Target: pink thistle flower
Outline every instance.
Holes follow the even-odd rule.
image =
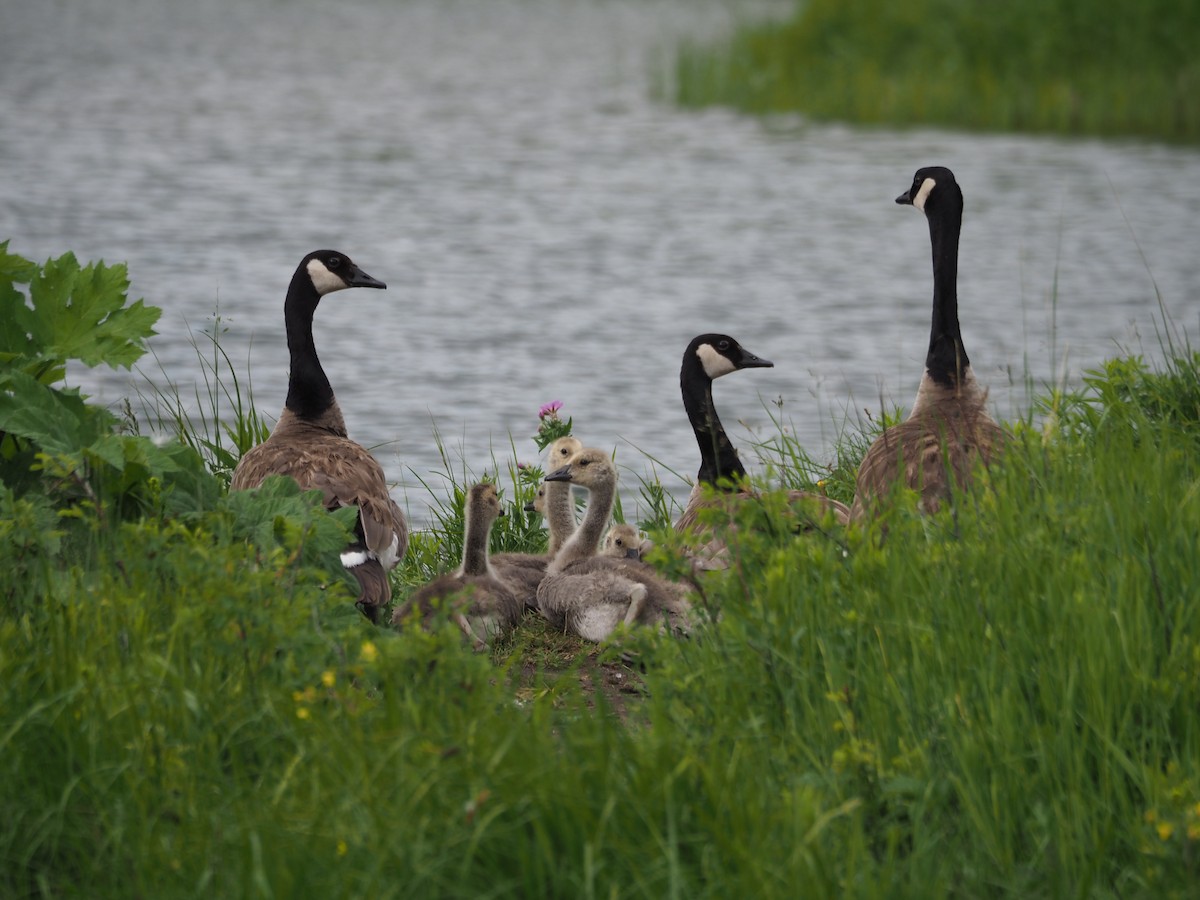
[[[538,414],[540,420],[549,415],[557,417],[557,411],[562,408],[562,401],[558,400],[554,400],[540,407]]]

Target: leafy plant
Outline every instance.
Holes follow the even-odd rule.
[[[213,500],[215,491],[199,457],[179,446],[158,446],[146,438],[118,433],[119,420],[107,410],[87,403],[78,390],[62,384],[69,359],[91,366],[130,367],[142,354],[161,311],[138,302],[127,304],[128,281],[124,265],[107,266],[100,261],[81,267],[70,253],[39,266],[10,252],[6,242],[0,244],[0,441],[0,480],[20,495],[35,488],[68,503],[85,502],[121,514],[153,507],[180,510]],[[162,479],[174,475],[174,486],[167,488]]]

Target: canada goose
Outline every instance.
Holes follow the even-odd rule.
[[[851,515],[854,520],[862,519],[878,500],[885,496],[897,480],[921,494],[920,509],[932,513],[951,495],[952,485],[962,489],[968,484],[977,459],[987,464],[1003,447],[1005,435],[986,410],[987,392],[976,382],[960,333],[956,284],[959,239],[962,225],[963,194],[951,171],[943,167],[919,168],[908,191],[896,199],[896,204],[911,205],[926,213],[932,246],[933,295],[931,335],[924,372],[912,410],[905,421],[886,430],[873,443],[860,463]]]
[[[651,566],[634,559],[596,556],[615,501],[617,478],[617,468],[603,450],[585,448],[573,456],[567,465],[547,475],[547,481],[562,481],[582,486],[590,492],[587,510],[578,528],[547,567],[547,573],[537,590],[538,610],[555,626],[573,631],[592,641],[609,625],[659,622],[665,618],[674,629],[688,630],[691,606],[686,597],[687,589],[660,576]],[[645,592],[634,590],[635,584],[645,588]]]
[[[696,336],[684,351],[680,374],[680,383],[684,407],[695,434],[701,458],[701,463],[686,508],[674,525],[678,532],[696,528],[700,510],[711,504],[704,497],[705,485],[728,491],[729,495],[740,500],[752,496],[743,486],[747,473],[720,421],[712,396],[712,380],[741,369],[773,367],[773,363],[748,352],[733,338],[727,335],[710,333]],[[842,525],[848,520],[848,509],[838,501],[810,491],[789,491],[789,500],[811,504],[821,511],[830,510]],[[724,544],[717,538],[696,551],[696,559],[702,563],[700,568],[710,568],[707,562],[724,559]]]
[[[313,317],[322,296],[348,287],[386,288],[385,284],[366,274],[343,253],[321,249],[305,256],[294,273],[284,303],[284,319],[290,358],[288,392],[283,411],[268,440],[247,452],[237,464],[231,481],[230,490],[253,489],[271,474],[291,476],[304,490],[321,489],[328,510],[354,505],[359,509],[354,541],[341,555],[342,564],[356,576],[361,590],[356,604],[372,623],[378,623],[380,611],[391,599],[387,573],[405,554],[408,542],[408,526],[404,515],[389,494],[383,469],[367,450],[348,438],[345,422],[328,379],[318,359],[313,338]]]
[[[498,574],[490,564],[488,546],[491,529],[497,518],[504,515],[495,484],[481,483],[473,486],[467,492],[464,508],[464,543],[461,566],[453,573],[440,576],[418,589],[393,612],[392,624],[400,626],[416,612],[424,621],[434,613],[434,600],[449,600],[461,594],[466,601],[454,609],[451,616],[477,651],[485,649],[491,640],[513,628],[521,616],[523,605],[509,582]]]
[[[515,590],[529,608],[537,609],[536,590],[545,573],[548,562],[576,529],[575,511],[569,484],[560,482],[543,482],[532,501],[525,506],[526,512],[538,512],[545,517],[548,528],[548,549],[546,554],[514,553],[499,553],[492,557],[493,568],[513,584]],[[574,437],[566,436],[557,439],[550,445],[546,472],[552,471],[562,466],[568,459],[582,448],[580,441]]]

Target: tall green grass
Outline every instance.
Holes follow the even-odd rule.
[[[1200,137],[1200,8],[1187,0],[1103,0],[1094,4],[1067,0],[1013,0],[1003,3],[979,3],[966,0],[914,0],[910,2],[807,0],[786,21],[743,25],[725,46],[688,44],[678,51],[673,88],[676,100],[686,106],[723,104],[753,112],[800,111],[813,118],[900,126],[931,124],[967,129],[1016,130],[1072,134],[1127,135],[1194,141]]]
[[[345,527],[281,481],[264,497],[239,493],[181,519],[144,518],[111,527],[86,519],[56,547],[39,544],[40,515],[6,495],[0,553],[0,893],[6,896],[685,897],[1189,896],[1200,877],[1200,597],[1194,583],[1200,518],[1200,356],[1187,355],[1158,372],[1131,358],[1112,362],[1078,391],[1047,396],[1042,423],[1016,423],[1012,452],[983,487],[929,519],[898,508],[880,531],[794,536],[779,494],[745,508],[732,544],[734,567],[705,581],[702,603],[719,617],[682,642],[642,634],[623,649],[642,660],[640,715],[625,721],[575,677],[523,681],[521,648],[494,658],[468,653],[453,630],[397,634],[369,627],[320,561],[345,540]],[[672,536],[656,534],[669,559]]]
[[[20,342],[1,357],[7,432],[0,500],[0,897],[902,897],[983,896],[1192,897],[1200,876],[1200,592],[1194,583],[1200,531],[1200,354],[1167,340],[1163,369],[1126,356],[1088,374],[1079,390],[1047,392],[984,481],[930,518],[901,503],[868,529],[796,531],[780,490],[741,506],[730,540],[731,568],[708,575],[696,595],[703,621],[687,641],[637,632],[618,648],[588,651],[532,621],[490,656],[468,652],[454,627],[399,633],[367,624],[338,561],[354,511],[324,512],[318,495],[276,478],[255,492],[224,493],[199,432],[172,448],[125,435],[112,447],[114,423],[58,384],[66,349]],[[764,442],[778,484],[807,485],[817,475],[842,493],[870,434],[847,434],[832,466],[813,461],[780,430]],[[19,267],[34,301],[0,290],[8,309],[64,317],[90,308],[64,299],[96,290],[115,311],[124,302],[123,272],[109,272],[111,285],[52,291],[31,265]],[[448,462],[441,528],[416,555],[429,572],[454,558],[460,485],[475,475]],[[24,397],[58,398],[60,422],[78,422],[82,451],[16,402]],[[619,673],[638,683],[624,700],[596,686],[619,653],[638,664]],[[656,530],[660,566],[682,568],[677,535]],[[520,546],[538,538],[520,524],[499,537]],[[135,359],[145,322],[117,347]],[[510,470],[514,499],[532,482]]]

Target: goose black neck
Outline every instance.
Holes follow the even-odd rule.
[[[715,486],[722,479],[736,482],[745,479],[747,473],[722,425],[714,405],[712,394],[712,379],[703,371],[700,361],[693,355],[686,359],[681,372],[681,389],[684,407],[695,434],[702,461],[697,476],[697,480]]]
[[[970,363],[962,341],[957,308],[957,269],[959,242],[962,223],[962,204],[960,196],[946,199],[936,210],[929,210],[928,219],[931,240],[934,289],[931,334],[926,366],[932,381],[956,389]]]
[[[333,389],[317,357],[313,334],[313,319],[320,296],[302,266],[295,274],[289,287],[285,303],[284,317],[290,358],[289,384],[285,406],[301,419],[317,420],[335,404]]]

